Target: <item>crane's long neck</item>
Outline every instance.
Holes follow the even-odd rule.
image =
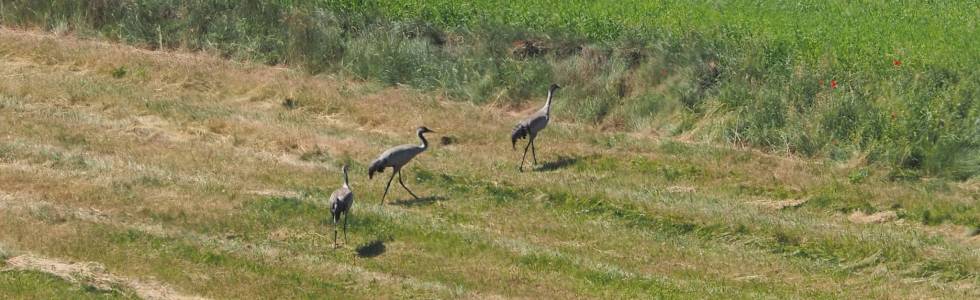
[[[428,143],[423,134],[425,133],[421,131],[420,130],[417,134],[420,140],[421,140],[421,144],[420,148],[423,149],[427,149]]]
[[[343,167],[344,188],[345,187],[349,188],[348,171],[349,170],[345,167],[344,169]]]
[[[550,111],[552,104],[553,95],[554,91],[553,90],[549,90],[546,103],[543,109],[545,110],[546,115],[550,115]]]

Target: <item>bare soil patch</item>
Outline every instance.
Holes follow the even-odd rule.
[[[800,199],[774,200],[762,200],[750,202],[754,204],[775,210],[779,210],[789,208],[795,208],[800,206],[806,203],[809,199],[804,198]]]
[[[896,212],[892,211],[882,211],[874,213],[869,215],[864,213],[865,212],[857,211],[853,213],[847,218],[852,222],[859,224],[883,223],[897,220],[898,216]]]

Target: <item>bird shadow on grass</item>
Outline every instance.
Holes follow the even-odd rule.
[[[358,257],[365,258],[371,258],[376,257],[382,254],[386,251],[386,246],[384,245],[384,241],[377,239],[365,244],[361,245],[355,250]]]
[[[534,169],[535,172],[545,172],[552,171],[565,168],[569,166],[573,165],[578,162],[582,158],[577,156],[569,157],[563,156],[559,156],[556,160],[549,162],[545,163]]]
[[[396,205],[405,207],[409,207],[422,206],[431,204],[448,199],[442,196],[429,196],[427,197],[421,197],[421,198],[402,201],[393,201],[391,205]]]

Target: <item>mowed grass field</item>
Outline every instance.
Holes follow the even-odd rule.
[[[980,297],[980,240],[976,233],[980,184],[975,178],[962,181],[935,179],[892,181],[881,171],[855,161],[811,160],[640,134],[614,133],[563,120],[561,107],[553,111],[553,121],[538,140],[539,165],[534,172],[516,172],[520,152],[511,151],[507,136],[514,123],[544,101],[544,85],[535,100],[509,110],[450,101],[437,94],[248,63],[231,62],[202,54],[142,50],[121,45],[22,31],[0,30],[0,257],[0,294],[3,298],[39,296],[111,298],[148,297],[146,281],[174,296],[221,298],[967,298]],[[378,205],[385,179],[366,180],[366,163],[389,146],[416,142],[413,129],[421,124],[440,132],[429,137],[434,145],[406,168],[407,183],[424,199],[415,200],[394,186],[390,204]],[[341,183],[340,164],[351,162],[354,199],[349,243],[333,250],[326,196]],[[108,292],[90,276],[58,277],[37,271],[40,258],[62,264],[78,263],[114,279]]]

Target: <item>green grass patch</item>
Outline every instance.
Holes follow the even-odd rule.
[[[49,274],[33,271],[21,271],[8,270],[0,272],[0,296],[10,299],[139,299],[131,293],[112,291],[102,291],[88,285],[71,283]]]

